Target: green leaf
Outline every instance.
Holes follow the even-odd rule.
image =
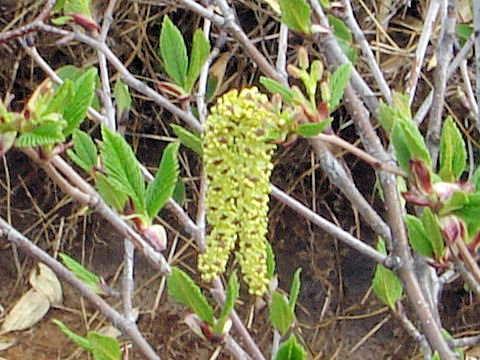
[[[276,264],[275,259],[275,255],[272,247],[269,241],[266,241],[266,254],[267,274],[267,278],[270,279],[274,276]]]
[[[218,320],[212,330],[215,333],[222,334],[227,319],[230,313],[234,309],[235,302],[239,295],[239,287],[240,287],[238,279],[236,272],[233,272],[230,277],[227,285],[226,298],[225,302]]]
[[[103,174],[97,171],[95,174],[96,187],[103,200],[110,206],[122,213],[125,209],[125,205],[128,199],[127,195],[116,187],[112,185],[111,181]]]
[[[295,271],[290,291],[289,300],[289,305],[293,313],[295,311],[295,307],[296,303],[300,290],[301,283],[300,280],[300,274],[302,269],[300,268],[299,268]]]
[[[66,0],[58,0],[55,5],[52,9],[52,13],[56,12],[62,9],[64,6],[66,2]]]
[[[421,219],[426,233],[431,244],[434,253],[436,258],[439,259],[444,256],[444,243],[440,228],[436,217],[429,207],[425,207],[423,211]]]
[[[130,110],[132,101],[128,87],[128,86],[119,79],[118,79],[115,84],[114,89],[114,95],[117,106],[118,117],[119,116],[123,116],[124,112]]]
[[[340,19],[332,15],[327,15],[328,20],[334,31],[334,34],[337,39],[341,39],[351,44],[353,40],[352,34],[344,22]]]
[[[340,101],[343,96],[344,91],[349,82],[351,71],[351,63],[345,63],[339,66],[338,66],[336,70],[332,73],[329,83],[331,96],[329,102],[329,110],[332,111],[336,109]]]
[[[456,27],[455,31],[457,36],[458,36],[460,41],[460,44],[463,48],[463,46],[468,39],[472,36],[474,29],[471,25],[465,24],[457,24]]]
[[[465,169],[467,156],[465,143],[462,136],[453,119],[449,116],[445,121],[442,129],[442,133],[440,143],[440,154],[439,156],[440,168],[439,174],[443,181],[452,182],[458,180]]]
[[[424,228],[421,220],[416,217],[411,215],[406,215],[405,221],[408,232],[410,243],[413,249],[422,256],[431,257],[433,250],[432,246],[429,240]]]
[[[90,341],[86,338],[79,335],[78,335],[72,331],[61,321],[57,319],[52,319],[52,322],[59,327],[59,328],[62,332],[79,346],[91,353],[93,350],[93,346]]]
[[[207,60],[210,52],[210,44],[205,38],[201,30],[197,29],[194,34],[192,47],[189,66],[188,69],[186,81],[184,89],[187,93],[190,93],[192,89],[194,84],[198,78],[200,74],[201,70],[203,66]]]
[[[284,86],[275,80],[262,76],[260,78],[260,82],[270,93],[275,94],[280,94],[283,100],[286,104],[291,105],[294,97],[294,94],[292,90]]]
[[[200,289],[188,275],[177,267],[172,267],[172,271],[167,280],[167,285],[169,293],[172,296],[179,302],[188,307],[202,320],[211,325],[215,324],[214,323],[213,310],[205,297],[201,292]]]
[[[431,360],[441,360],[441,358],[438,352],[439,351],[435,351],[432,357],[431,356]]]
[[[189,148],[199,155],[203,154],[202,140],[199,135],[191,132],[179,125],[171,124],[173,131],[178,138],[181,144]]]
[[[155,217],[172,195],[178,179],[179,172],[178,155],[179,143],[175,142],[176,143],[170,143],[164,150],[160,164],[154,179],[147,187],[146,198],[146,203],[147,213],[150,220],[154,219]]]
[[[323,131],[326,127],[332,123],[333,119],[334,118],[330,117],[325,120],[320,122],[310,123],[304,123],[299,125],[297,129],[297,133],[302,136],[305,137],[313,137],[317,135]]]
[[[179,177],[176,183],[175,188],[173,192],[172,197],[179,205],[183,205],[185,201],[186,191],[185,185],[181,178]]]
[[[160,35],[160,53],[165,65],[165,70],[170,77],[180,86],[185,89],[185,85],[187,73],[188,61],[187,51],[183,37],[180,31],[172,22],[168,16],[165,16],[164,18]]]
[[[103,144],[101,148],[101,153],[104,165],[109,178],[114,186],[132,198],[135,206],[135,210],[138,214],[142,214],[146,209],[146,200],[145,183],[139,166],[136,158],[130,146],[122,136],[111,131],[102,125],[102,130]]]
[[[375,274],[372,283],[373,289],[376,295],[382,302],[388,306],[395,312],[396,308],[395,303],[401,298],[403,290],[400,281],[396,275],[390,270],[386,268],[383,265],[377,264]],[[386,254],[385,244],[381,238],[378,242],[377,248],[382,254]]]
[[[458,210],[462,209],[464,206],[469,204],[470,200],[467,194],[463,191],[455,191],[447,200],[443,205],[438,212],[438,215],[441,216],[447,215]]]
[[[77,129],[73,134],[73,139],[74,145],[73,150],[67,150],[67,155],[81,168],[88,173],[92,173],[92,169],[97,163],[97,150],[94,143],[89,134]]]
[[[391,134],[394,126],[397,115],[397,111],[393,108],[389,106],[382,101],[380,101],[379,106],[379,121],[381,125],[387,133]]]
[[[67,122],[68,124],[64,131],[64,135],[66,136],[72,133],[83,121],[85,119],[88,108],[92,103],[95,93],[97,73],[96,68],[91,68],[74,81],[74,94],[70,101],[66,103],[62,113],[63,117]]]
[[[82,14],[90,18],[92,18],[91,13],[91,1],[89,0],[66,0],[63,8],[65,14],[78,13]]]
[[[68,80],[64,80],[63,84],[57,89],[55,94],[52,100],[49,104],[46,110],[46,113],[63,113],[65,108],[72,98],[74,94],[74,84],[71,80],[67,79]]]
[[[62,134],[63,126],[63,122],[47,122],[37,127],[31,131],[23,134],[17,139],[16,146],[19,147],[34,147],[41,146],[58,143],[62,143],[65,139]]]
[[[75,276],[79,278],[82,282],[88,286],[96,293],[103,296],[104,293],[99,286],[101,282],[100,278],[96,275],[85,268],[79,263],[75,260],[67,255],[63,253],[59,253],[59,256],[66,267],[75,274]]]
[[[480,191],[480,164],[476,169],[472,177],[472,179],[470,179],[470,181],[474,186],[474,188],[476,192]]]
[[[281,21],[285,24],[291,29],[295,31],[301,32],[305,34],[310,34],[310,7],[308,3],[304,0],[278,0],[281,11]]]
[[[270,319],[271,323],[277,328],[282,335],[285,335],[291,327],[294,317],[294,313],[284,296],[277,291],[273,291],[271,296],[270,313],[269,311]]]
[[[306,358],[306,350],[297,342],[293,333],[288,340],[280,345],[274,359],[277,360],[302,360]]]
[[[87,337],[92,345],[92,352],[94,360],[121,360],[121,352],[119,343],[116,339],[93,332],[88,332]]]
[[[392,95],[395,109],[398,110],[400,117],[404,118],[405,119],[409,119],[412,123],[411,119],[412,119],[409,97],[407,94],[394,91]]]
[[[467,194],[468,198],[468,203],[464,204],[464,206],[460,209],[455,211],[455,215],[459,216],[468,223],[469,230],[473,228],[476,230],[480,225],[480,193],[475,193],[471,194]]]

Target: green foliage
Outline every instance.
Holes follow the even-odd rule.
[[[88,339],[76,334],[72,331],[61,321],[57,319],[53,319],[52,322],[59,327],[59,328],[62,332],[79,346],[91,353],[93,352],[93,346],[89,340]]]
[[[75,260],[67,255],[59,252],[59,256],[67,268],[75,274],[81,281],[92,289],[96,294],[103,295],[104,293],[99,286],[101,282],[99,277],[86,269],[79,263]]]
[[[170,77],[178,84],[183,87],[185,86],[186,77],[187,73],[188,61],[186,46],[182,35],[180,31],[173,23],[168,16],[164,16],[160,37],[160,54],[163,60],[164,60],[165,70]]]
[[[439,224],[436,216],[429,207],[425,207],[423,211],[421,219],[425,232],[428,236],[429,240],[435,256],[438,260],[444,256],[444,243]]]
[[[73,150],[69,149],[67,150],[67,154],[70,158],[76,164],[86,172],[91,174],[93,167],[97,166],[97,150],[93,141],[90,136],[86,133],[78,129],[73,132],[73,137],[72,137],[74,145]]]
[[[310,7],[308,3],[304,0],[280,0],[278,1],[281,11],[281,21],[285,24],[292,30],[304,33],[305,34],[310,34]]]
[[[285,335],[290,328],[293,322],[294,316],[293,310],[283,295],[277,291],[274,291],[271,295],[271,301],[269,314],[271,323],[277,328],[282,335]]]
[[[180,30],[174,25],[168,16],[164,16],[160,37],[160,54],[164,62],[166,72],[186,93],[190,93],[194,84],[198,78],[202,68],[207,59],[210,52],[210,45],[199,28],[195,31],[192,43],[192,48],[190,60],[190,65],[188,57],[186,45]]]
[[[148,185],[146,193],[146,208],[149,219],[152,220],[164,206],[173,193],[177,182],[179,173],[178,156],[177,156],[180,143],[171,143],[164,149],[158,170],[153,181]]]
[[[227,286],[226,295],[226,299],[220,315],[212,330],[215,333],[221,334],[223,331],[226,322],[230,313],[234,309],[235,302],[239,295],[239,287],[240,287],[238,279],[235,271],[230,276]]]
[[[114,91],[114,96],[116,101],[118,116],[123,117],[125,112],[127,112],[130,110],[132,102],[128,86],[119,79],[115,82]]]
[[[272,247],[270,243],[270,242],[267,241],[266,246],[266,253],[267,273],[267,278],[270,279],[272,278],[275,272],[276,264],[275,259],[275,255]]]
[[[478,166],[475,171],[471,179],[470,180],[471,184],[472,183],[476,192],[480,191],[480,166]]]
[[[292,100],[293,100],[295,96],[294,92],[290,89],[284,86],[275,80],[262,76],[260,78],[260,82],[270,93],[275,94],[279,93],[283,100],[286,104],[291,105],[293,104]]]
[[[65,136],[70,135],[82,123],[85,118],[88,108],[91,104],[95,94],[96,81],[97,77],[97,68],[91,68],[74,81],[74,95],[69,100],[65,102],[62,113],[63,117],[67,122],[68,124],[63,132]]]
[[[103,143],[101,149],[101,153],[105,168],[109,179],[116,188],[129,196],[132,200],[135,206],[135,211],[139,214],[144,214],[146,209],[146,199],[145,184],[136,158],[130,146],[122,136],[112,132],[102,125],[102,131]]]
[[[183,127],[175,124],[171,124],[174,133],[178,138],[181,144],[189,148],[201,156],[203,153],[202,144],[202,140],[200,136],[189,131]]]
[[[358,51],[353,42],[353,37],[345,23],[340,19],[331,15],[328,15],[329,22],[333,29],[335,37],[340,47],[343,51],[352,64],[356,62],[356,60]]]
[[[199,287],[195,283],[185,272],[176,267],[172,267],[172,271],[167,281],[167,285],[169,293],[172,296],[179,302],[188,307],[202,320],[213,326],[214,324],[213,310],[205,297],[201,292]]]
[[[460,41],[460,45],[463,46],[467,40],[471,37],[474,31],[474,29],[471,25],[465,24],[457,24],[456,27],[455,31]]]
[[[63,122],[47,122],[28,132],[24,133],[17,139],[16,146],[19,147],[34,147],[47,145],[51,145],[63,142],[65,138],[62,133],[63,127]]]
[[[299,268],[295,271],[290,291],[289,300],[289,305],[293,313],[295,311],[295,307],[296,303],[300,290],[301,283],[300,280],[300,274],[302,269],[300,268]]]
[[[440,151],[439,155],[440,169],[439,174],[443,181],[451,182],[459,179],[465,168],[467,156],[465,143],[459,130],[451,117],[447,117],[442,128],[442,134],[440,144]]]
[[[120,345],[116,339],[93,332],[88,332],[87,338],[92,345],[92,353],[94,360],[120,360],[121,356]]]
[[[416,217],[411,215],[407,215],[405,219],[406,225],[408,232],[410,243],[413,249],[421,255],[423,256],[430,257],[433,252],[432,244],[431,244],[423,225],[422,221]]]
[[[297,129],[298,134],[304,137],[312,137],[317,135],[323,131],[328,125],[330,125],[334,118],[330,117],[325,120],[320,122],[300,124]]]
[[[92,18],[91,11],[91,1],[89,0],[66,0],[63,7],[65,15],[66,14],[70,14],[77,13],[82,14],[88,17],[88,18]]]
[[[116,339],[93,332],[89,331],[86,338],[79,335],[70,330],[64,323],[57,319],[53,319],[52,322],[56,324],[65,335],[66,335],[78,345],[93,355],[94,360],[121,360],[121,352],[119,343]]]
[[[100,172],[95,172],[96,187],[103,200],[109,205],[121,213],[124,211],[125,205],[128,199],[127,195],[116,187],[112,185],[110,181],[104,174]]]
[[[185,185],[181,178],[179,177],[177,181],[173,192],[172,197],[179,205],[183,205],[185,201],[186,190]]]
[[[277,360],[302,360],[306,358],[306,352],[304,348],[297,342],[295,336],[292,334],[288,340],[280,345],[274,359]]]
[[[329,102],[329,110],[334,111],[337,107],[340,101],[343,96],[344,91],[349,82],[351,71],[351,63],[345,63],[337,67],[337,68],[332,74],[329,82],[330,92],[331,96]]]
[[[396,275],[390,270],[386,268],[382,265],[378,264],[376,267],[375,274],[372,283],[373,289],[375,294],[381,301],[392,309],[392,311],[396,311],[395,303],[401,298],[403,291],[400,281]],[[377,246],[377,248],[382,254],[386,254],[386,250],[385,245],[382,239],[379,239]]]
[[[192,47],[190,61],[187,73],[187,77],[184,89],[187,93],[191,92],[194,84],[198,78],[201,72],[203,66],[207,60],[210,52],[210,44],[205,38],[201,30],[197,29],[194,34]]]

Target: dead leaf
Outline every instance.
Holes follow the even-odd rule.
[[[12,336],[7,336],[4,335],[0,336],[0,351],[2,351],[6,350],[11,347],[17,344],[18,341],[17,341],[16,337]],[[0,360],[4,358],[0,357]]]
[[[281,12],[279,4],[277,0],[263,0],[278,14],[282,13]]]
[[[112,325],[108,325],[101,327],[97,332],[102,335],[110,337],[115,339],[122,335],[121,331],[120,331]]]
[[[44,317],[47,312],[48,312],[50,305],[48,298],[41,293],[33,289],[31,289],[21,297],[15,305],[6,316],[3,324],[0,330],[0,334],[8,333],[8,332],[27,329],[32,326]]]
[[[38,263],[38,271],[35,269],[33,269],[30,275],[29,281],[33,288],[39,292],[46,296],[52,306],[56,306],[61,305],[63,301],[63,297],[62,288],[59,280],[56,275],[49,267],[42,263]]]

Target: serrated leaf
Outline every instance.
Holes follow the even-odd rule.
[[[287,301],[284,296],[277,291],[272,292],[270,308],[269,314],[271,323],[275,326],[282,335],[285,335],[291,327],[294,317],[294,313],[292,309]]]
[[[440,143],[440,152],[439,156],[440,168],[439,174],[443,181],[452,182],[458,180],[465,168],[467,155],[465,143],[461,134],[461,133],[453,120],[449,115],[445,121],[442,129],[442,133]]]
[[[377,264],[376,269],[372,283],[373,289],[376,295],[382,302],[388,306],[395,312],[396,308],[395,303],[401,298],[403,291],[400,281],[396,275],[390,270],[386,268],[383,265]],[[386,254],[386,250],[385,245],[382,239],[379,239],[378,243],[377,248],[382,254]]]
[[[274,359],[277,360],[302,360],[306,358],[306,352],[304,348],[297,342],[294,334],[292,334],[288,340],[280,345]]]
[[[327,15],[328,20],[334,31],[334,34],[337,39],[340,39],[350,44],[352,43],[353,39],[352,35],[350,31],[344,22],[340,19],[332,15]]]
[[[155,217],[172,195],[178,179],[179,172],[178,155],[179,143],[175,142],[168,145],[163,152],[159,167],[153,181],[148,185],[146,195],[146,205],[147,213],[151,221]]]
[[[66,136],[72,133],[83,121],[85,119],[88,108],[92,103],[95,93],[97,72],[96,68],[91,68],[74,81],[74,94],[68,103],[66,103],[62,113],[63,117],[68,123],[67,127],[64,130],[64,135]]]
[[[444,243],[440,228],[436,217],[429,207],[425,207],[423,211],[421,219],[422,223],[431,245],[436,258],[439,259],[444,256]]]
[[[394,91],[392,95],[394,106],[395,108],[404,119],[412,119],[411,109],[409,97],[407,94],[399,92]]]
[[[67,155],[81,168],[88,173],[92,173],[92,169],[97,163],[97,150],[94,143],[89,134],[77,129],[74,132],[72,137],[74,144],[73,150],[67,150]]]
[[[100,278],[96,275],[88,270],[75,260],[69,256],[63,253],[59,253],[59,256],[66,267],[78,277],[84,284],[88,286],[96,293],[102,296],[104,293],[99,286],[100,282]]]
[[[205,38],[201,30],[197,29],[194,34],[189,66],[188,69],[187,76],[184,89],[187,93],[190,93],[192,89],[194,84],[198,78],[200,74],[202,68],[208,58],[210,51],[210,44]]]
[[[421,220],[416,217],[411,215],[406,215],[405,221],[411,246],[418,253],[423,256],[429,257],[433,254],[433,249],[431,244],[426,233]]]
[[[226,320],[227,320],[230,313],[234,309],[235,302],[239,295],[239,287],[240,287],[238,279],[235,271],[230,276],[229,280],[227,284],[226,299],[224,304],[220,315],[212,330],[215,333],[221,334],[224,328]]]
[[[202,320],[211,325],[215,324],[214,323],[213,310],[205,297],[201,292],[200,289],[188,275],[177,267],[172,267],[172,271],[167,280],[167,285],[169,293],[172,296],[179,302],[188,307]]]
[[[344,91],[349,82],[351,71],[351,63],[345,63],[337,67],[337,68],[332,74],[329,83],[331,96],[329,102],[329,110],[334,111],[337,107],[340,101],[343,96]]]
[[[71,80],[67,79],[57,90],[52,100],[49,104],[47,108],[46,113],[52,113],[50,112],[59,113],[63,113],[64,109],[69,103],[73,96],[74,92],[74,84]]]
[[[402,119],[397,118],[393,127],[392,134],[392,141],[394,145],[399,165],[408,173],[410,173],[409,162],[413,158],[422,160],[429,166],[431,166],[431,159],[423,137],[411,119],[400,118]]]
[[[164,62],[166,72],[175,82],[183,88],[185,88],[186,76],[187,76],[188,58],[185,43],[182,35],[180,31],[172,22],[168,16],[164,16],[160,37],[160,54]]]
[[[114,89],[114,95],[117,106],[117,111],[120,116],[126,111],[130,110],[132,101],[128,87],[128,86],[119,79],[118,79],[115,84]]]
[[[89,0],[66,0],[63,8],[65,14],[75,13],[79,13],[84,15],[90,18],[92,18],[91,13],[91,1]]]
[[[284,86],[275,80],[262,76],[260,78],[260,82],[270,93],[275,94],[280,94],[280,95],[285,103],[291,105],[293,100],[294,94],[292,90]]]
[[[59,122],[48,122],[40,125],[31,131],[23,134],[17,139],[16,146],[19,147],[35,147],[64,142],[65,138],[62,134],[63,127],[63,123]]]
[[[295,307],[296,303],[300,290],[301,283],[300,278],[301,268],[299,268],[295,271],[290,291],[289,300],[289,305],[293,313],[295,311]]]
[[[126,194],[133,200],[136,213],[143,214],[146,209],[146,198],[145,183],[139,165],[131,147],[122,136],[111,131],[102,125],[102,130],[103,144],[101,148],[101,153],[103,161],[107,174],[113,185]]]
[[[297,133],[302,136],[305,137],[312,137],[317,135],[323,131],[326,127],[332,123],[333,119],[333,118],[330,117],[325,120],[320,122],[300,124],[297,129]]]
[[[272,247],[269,241],[266,241],[266,256],[267,274],[267,278],[270,279],[274,276],[276,265],[275,259],[275,255]]]
[[[305,34],[310,34],[310,7],[308,3],[304,0],[279,0],[279,4],[281,11],[281,21],[288,26],[292,30],[301,32]]]
[[[171,124],[174,133],[178,138],[181,144],[189,148],[199,155],[203,155],[203,148],[202,141],[201,137],[197,134],[191,132],[179,125]]]
[[[128,197],[124,192],[120,191],[117,187],[113,186],[107,177],[98,171],[95,175],[96,187],[103,200],[110,206],[120,212],[123,212],[125,208],[125,205],[128,199]]]
[[[59,327],[59,328],[62,332],[79,346],[91,353],[93,351],[93,347],[91,343],[88,339],[77,334],[72,331],[61,321],[57,319],[53,319],[52,322]]]
[[[106,336],[98,334],[94,332],[88,332],[87,338],[90,342],[92,346],[92,352],[94,360],[121,360],[121,352],[119,343],[116,339]]]

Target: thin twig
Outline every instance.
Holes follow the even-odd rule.
[[[67,282],[77,290],[87,299],[107,318],[133,342],[147,359],[156,360],[161,360],[139,331],[135,324],[124,317],[114,309],[104,300],[80,280],[71,272],[59,262],[34,244],[28,239],[11,226],[0,217],[0,227],[2,236],[6,236],[9,241],[15,244],[28,255],[42,262],[48,266],[60,277]]]

